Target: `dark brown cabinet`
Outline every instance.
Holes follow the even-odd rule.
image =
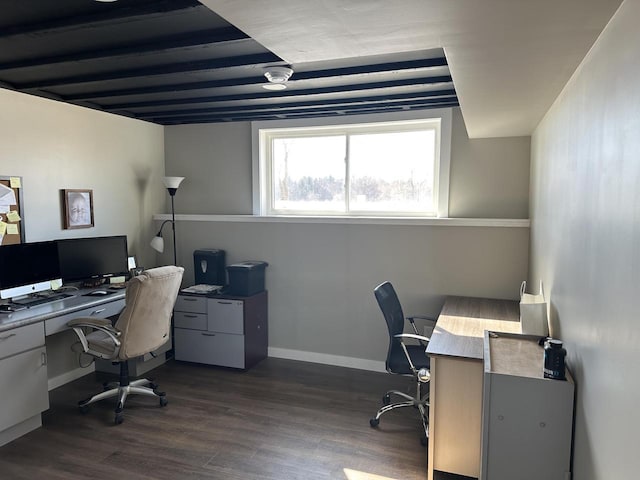
[[[208,297],[199,295],[179,294],[174,309],[174,333],[175,359],[185,361],[236,368],[247,369],[267,357],[268,339],[268,293],[264,291],[248,297],[232,296],[218,296]]]

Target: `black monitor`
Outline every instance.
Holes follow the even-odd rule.
[[[127,236],[116,236],[81,238],[58,240],[58,253],[62,278],[64,282],[104,278],[112,276],[124,275],[128,273],[128,259]]]
[[[38,242],[6,245],[0,247],[0,298],[6,299],[50,289],[52,281],[60,281],[61,275],[59,263],[57,245],[55,241]]]

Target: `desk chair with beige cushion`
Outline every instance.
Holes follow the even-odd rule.
[[[97,401],[117,396],[118,402],[115,411],[115,424],[122,423],[124,404],[128,394],[141,394],[159,398],[161,407],[168,404],[164,392],[157,392],[157,386],[145,378],[129,382],[128,360],[156,350],[170,339],[171,319],[173,307],[180,287],[184,269],[181,267],[167,266],[148,270],[128,281],[126,292],[126,305],[114,326],[108,319],[78,318],[67,323],[79,337],[83,352],[97,358],[109,360],[120,364],[120,378],[118,383],[105,385],[105,391],[80,402],[78,406],[82,412],[88,411],[88,406]],[[113,384],[114,388],[108,389]]]
[[[420,316],[405,317],[413,328],[413,333],[404,333],[405,318],[400,302],[394,289],[390,282],[385,282],[374,288],[374,293],[387,325],[389,336],[389,343],[386,361],[386,369],[389,373],[414,377],[416,392],[413,396],[397,390],[389,390],[383,397],[383,405],[370,421],[371,427],[378,427],[382,414],[403,407],[415,407],[418,411],[424,432],[421,442],[426,445],[428,438],[428,419],[429,397],[428,383],[430,380],[429,359],[425,351],[430,338],[418,334],[414,319],[419,318],[425,320],[436,321],[428,317]],[[391,395],[400,397],[402,401],[391,403]]]

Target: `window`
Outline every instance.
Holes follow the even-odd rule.
[[[258,144],[258,198],[257,213],[265,215],[350,216],[447,216],[450,113],[448,109],[447,114],[423,118],[397,119],[386,121],[337,124],[338,119],[333,119],[336,124],[314,125],[304,122],[257,122],[254,126],[254,139]]]

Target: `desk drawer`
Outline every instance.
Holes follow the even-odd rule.
[[[0,358],[5,358],[27,350],[42,346],[44,346],[44,330],[41,321],[33,324],[20,327],[13,329],[0,332]]]
[[[175,311],[178,311],[194,313],[207,313],[207,298],[205,297],[190,296],[184,295],[178,295],[174,308]]]
[[[237,368],[245,368],[245,339],[244,335],[240,335],[195,331],[197,330],[175,329],[175,359],[185,361],[230,367]]]
[[[179,311],[174,311],[174,326],[177,328],[183,328],[197,330],[207,330],[207,315],[200,313],[191,313]]]
[[[244,302],[239,300],[215,299],[209,299],[208,306],[208,326],[207,330],[211,332],[216,332],[242,335],[244,332]]]
[[[0,411],[0,431],[15,425],[48,409],[49,405],[47,386],[47,372],[45,346],[41,346],[0,361],[0,390],[2,394],[2,407]]]
[[[83,317],[106,318],[119,314],[125,306],[125,300],[123,299],[118,300],[97,305],[71,313],[45,320],[45,335],[48,336],[68,329],[67,324],[70,320]]]

